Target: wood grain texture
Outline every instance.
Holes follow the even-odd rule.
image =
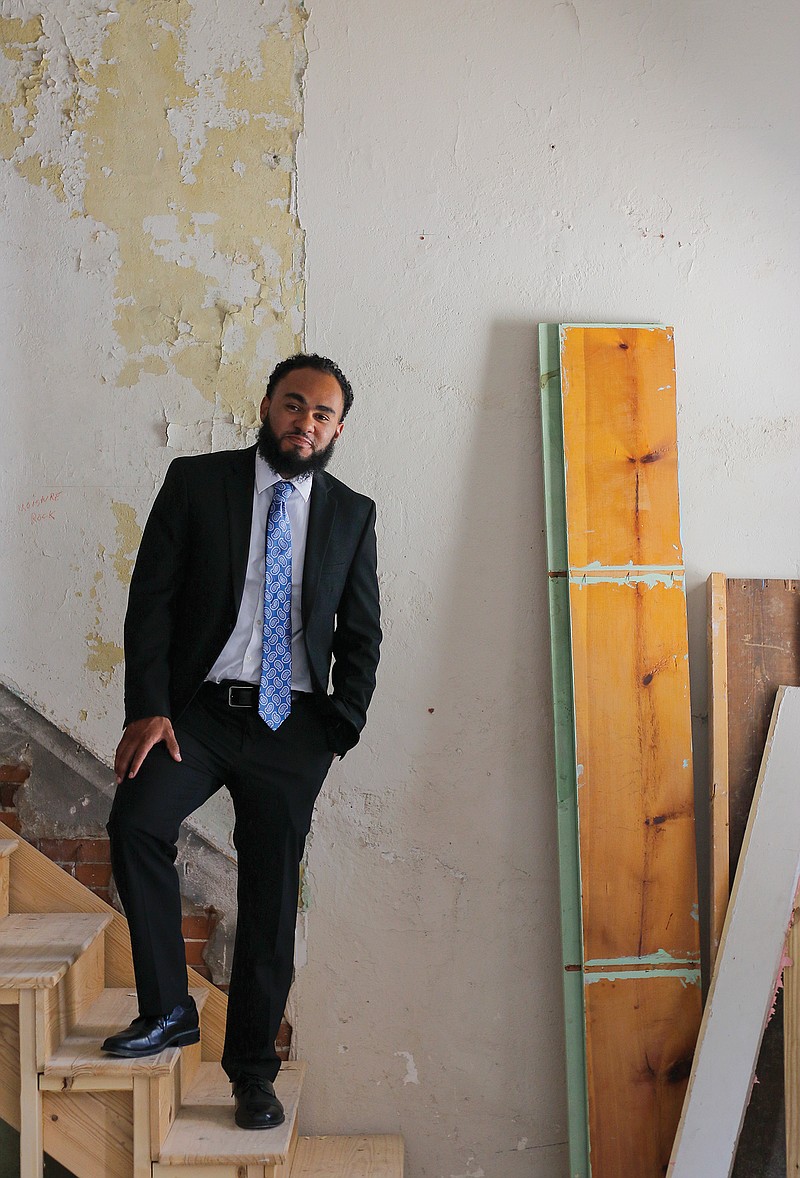
[[[800,760],[800,688],[779,688],[760,770],[704,1014],[688,1090],[668,1172],[675,1178],[728,1178],[752,1085],[758,1052],[779,979],[785,941],[800,877],[800,790],[796,787]]]
[[[710,708],[715,715],[727,711],[726,747],[716,751],[716,723],[711,729],[713,761],[727,759],[730,824],[728,847],[731,872],[735,867],[753,796],[774,700],[779,684],[800,685],[800,582],[780,579],[724,579],[727,673],[727,699],[723,702],[713,679],[710,683]],[[784,1085],[784,1021],[791,1021],[793,1014],[788,998],[783,1004],[783,1018],[772,1018],[766,1029],[756,1069],[759,1081],[748,1105],[733,1171],[735,1178],[748,1178],[755,1168],[774,1176],[782,1175],[789,1163],[781,1157],[792,1124],[800,1122],[800,1087]],[[785,1130],[780,1124],[785,1110]],[[793,1051],[788,1038],[785,1049]],[[715,874],[712,856],[712,879]]]
[[[736,866],[750,810],[771,715],[778,686],[800,686],[800,582],[787,580],[735,579],[727,578],[726,585],[729,738],[730,857],[732,873]]]
[[[604,566],[682,564],[678,499],[674,353],[671,328],[563,326],[561,330],[562,344],[561,362],[569,558],[571,567],[585,567],[596,562]]]
[[[14,852],[10,883],[9,902],[11,913],[59,913],[78,912],[101,913],[111,916],[111,922],[105,930],[105,984],[114,987],[134,986],[134,978],[127,921],[121,915],[24,840],[18,840],[18,847]],[[227,998],[218,988],[190,968],[188,972],[190,986],[203,988],[207,993],[202,1032],[203,1059],[220,1060],[224,1044]],[[12,830],[0,821],[0,840],[17,841]]]
[[[19,1131],[20,1117],[20,1074],[18,1006],[0,1006],[0,1118]]]
[[[784,1019],[784,1086],[786,1095],[785,1110],[786,1178],[800,1178],[800,1070],[800,910],[795,908],[792,925],[787,940],[787,956],[792,963],[784,969],[783,1015]]]
[[[74,914],[54,916],[42,913],[30,914],[12,914],[0,920],[0,986],[10,989],[27,988],[43,988],[54,986],[67,972],[69,968],[102,932],[109,920],[102,914]]]
[[[43,1095],[44,1129],[44,1147],[47,1153],[81,1178],[131,1178],[133,1164],[132,1092],[128,1091],[55,1093],[45,1091]]]
[[[674,353],[671,328],[565,326],[560,328],[567,552],[577,774],[591,1178],[656,1178],[662,1174],[680,1110],[680,1091],[700,1018],[699,949],[686,603],[679,524]]]
[[[31,988],[20,991],[19,1012],[19,1069],[20,1091],[20,1178],[43,1178],[42,1097],[38,1087],[37,1046],[37,999],[41,1000],[41,995]]]
[[[340,1136],[300,1137],[291,1171],[291,1178],[403,1178],[404,1150],[402,1137],[398,1135],[366,1135],[362,1136]]]
[[[701,1010],[700,986],[687,984],[678,976],[638,976],[632,972],[622,979],[596,981],[586,986],[587,1043],[590,1083],[589,1101],[590,1115],[591,1171],[593,1175],[664,1175],[684,1098]],[[608,1099],[609,1092],[617,1094],[617,1099]]]
[[[681,961],[699,958],[691,738],[685,600],[681,581],[672,586],[589,582],[570,586],[576,726],[585,961],[650,955],[662,951]]]
[[[709,884],[710,890],[710,962],[712,966],[719,946],[730,891],[728,725],[727,595],[724,574],[712,573],[707,582],[707,599],[709,686],[710,846]]]
[[[269,1132],[239,1129],[235,1124],[231,1086],[220,1065],[213,1063],[203,1063],[198,1070],[194,1083],[184,1096],[184,1102],[162,1147],[159,1158],[160,1165],[185,1165],[224,1164],[241,1165],[258,1164],[275,1166],[287,1162],[296,1128],[297,1110],[305,1067],[302,1063],[284,1064],[275,1083],[276,1092],[284,1105],[286,1119],[283,1125]]]

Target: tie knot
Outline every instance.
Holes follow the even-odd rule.
[[[281,500],[285,501],[293,490],[293,483],[286,481],[279,481],[274,487],[273,496]]]

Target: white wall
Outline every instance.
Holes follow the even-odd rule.
[[[320,805],[310,853],[306,951],[295,998],[295,1042],[309,1064],[303,1131],[402,1130],[411,1178],[565,1178],[567,1171],[556,850],[535,325],[541,321],[666,322],[676,330],[683,533],[688,574],[695,713],[705,713],[704,579],[713,568],[744,576],[800,576],[800,542],[794,522],[800,486],[795,305],[798,282],[798,149],[800,14],[779,0],[652,4],[638,0],[365,3],[315,0],[306,29],[305,126],[298,157],[299,220],[306,246],[305,343],[336,357],[353,379],[358,399],[339,446],[334,473],[378,499],[386,637],[378,692],[362,744],[332,771]],[[87,670],[85,637],[100,606],[102,640],[119,642],[125,591],[118,577],[104,575],[90,607],[74,596],[94,584],[98,536],[110,552],[115,530],[109,499],[135,504],[140,522],[166,459],[163,402],[189,430],[207,415],[201,395],[171,374],[143,376],[135,395],[103,385],[104,357],[116,344],[109,270],[75,276],[86,227],[8,166],[3,171],[4,250],[18,277],[3,313],[0,376],[8,404],[5,533],[12,559],[5,585],[4,675],[75,736],[109,756],[119,727],[120,675]],[[40,485],[65,486],[58,526],[33,543],[14,512],[25,494]],[[705,725],[695,726],[701,768]]]
[[[667,322],[676,327],[683,534],[689,578],[695,713],[705,713],[704,587],[706,574],[800,576],[800,538],[794,524],[800,481],[797,330],[800,15],[781,3],[497,3],[317,3],[311,7],[304,135],[299,159],[300,215],[307,241],[307,341],[350,365],[360,396],[342,442],[337,471],[379,499],[387,636],[379,689],[364,747],[338,769],[318,818],[312,851],[308,965],[299,978],[300,1047],[313,1061],[307,1106],[309,1127],[398,1125],[406,1134],[413,1177],[561,1178],[567,1171],[565,1137],[548,639],[534,324],[540,321]],[[699,721],[695,735],[702,770],[706,730]]]

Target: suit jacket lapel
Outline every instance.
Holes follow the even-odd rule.
[[[322,566],[328,547],[336,513],[336,504],[334,496],[330,492],[327,477],[324,473],[317,473],[314,477],[310,499],[309,514],[303,577],[302,602],[302,610],[304,622],[311,616]]]
[[[235,605],[238,610],[243,594],[250,540],[255,474],[255,446],[231,454],[231,463],[225,478],[225,488],[227,503],[230,552],[231,586]]]

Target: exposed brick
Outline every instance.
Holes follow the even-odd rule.
[[[80,847],[78,853],[78,862],[89,863],[110,863],[110,841],[106,838],[93,838],[81,840]]]
[[[207,940],[217,923],[217,914],[212,910],[207,913],[201,914],[190,914],[182,916],[182,932],[185,939]]]
[[[30,775],[30,767],[24,764],[0,764],[0,782],[22,784],[27,781]]]
[[[207,980],[211,981],[211,972],[207,965],[203,962],[191,966],[195,971]]]
[[[14,808],[15,804],[15,796],[22,784],[18,782],[2,782],[0,785],[0,805],[4,808]]]
[[[206,940],[186,940],[185,942],[187,963],[193,967],[204,963],[203,956],[206,946]]]
[[[78,862],[75,868],[74,874],[77,879],[87,887],[108,887],[111,880],[111,864],[93,863],[84,863]]]
[[[8,811],[0,813],[0,819],[5,825],[13,830],[16,834],[21,834],[21,824],[18,817],[15,813]]]
[[[284,1018],[281,1023],[275,1045],[278,1056],[283,1060],[288,1060],[292,1037],[292,1026]]]
[[[40,851],[53,861],[62,864],[77,862],[82,840],[76,839],[62,839],[40,838],[34,842]]]

